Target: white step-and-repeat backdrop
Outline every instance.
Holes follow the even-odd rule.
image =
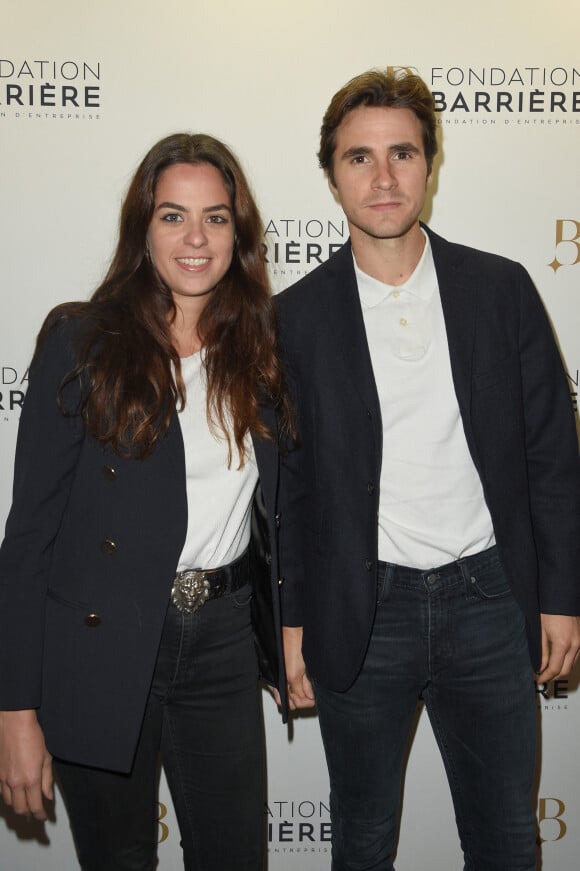
[[[461,0],[416,0],[412,5],[377,1],[234,0],[203,4],[192,0],[102,0],[98,3],[21,0],[4,16],[0,33],[1,274],[0,415],[0,516],[4,518],[9,506],[14,443],[34,337],[47,310],[58,302],[88,297],[104,271],[114,243],[119,206],[126,184],[142,155],[159,138],[177,130],[206,131],[226,140],[238,153],[252,181],[264,217],[273,286],[281,290],[326,258],[347,236],[342,214],[332,199],[315,159],[319,123],[332,94],[350,77],[372,66],[406,66],[416,69],[433,88],[439,110],[442,149],[426,217],[435,230],[453,239],[521,260],[533,276],[555,325],[570,379],[571,402],[575,402],[580,370],[580,6],[576,0],[494,0],[472,6]],[[316,717],[301,717],[284,729],[272,700],[264,697],[270,787],[267,814],[271,871],[323,871],[331,866],[328,787]],[[540,688],[538,710],[542,740],[538,804],[544,871],[576,871],[580,853],[579,698],[577,676]],[[420,716],[408,764],[397,868],[401,871],[450,871],[462,866],[443,769],[425,717]],[[0,809],[0,866],[3,871],[60,871],[77,868],[64,809],[57,796],[54,819],[44,825],[18,821]],[[160,792],[159,871],[177,871],[181,866],[179,837],[164,781]]]

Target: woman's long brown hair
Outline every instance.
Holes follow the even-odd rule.
[[[240,165],[229,149],[221,142],[205,134],[174,134],[158,142],[143,159],[130,185],[121,211],[119,241],[106,277],[88,303],[68,303],[53,309],[40,333],[37,348],[52,325],[63,318],[80,318],[82,339],[76,368],[65,378],[65,383],[80,379],[83,386],[82,415],[89,432],[120,454],[146,457],[169,426],[174,412],[186,402],[179,357],[170,339],[170,325],[177,314],[170,290],[162,281],[147,255],[147,235],[154,208],[156,183],[164,169],[177,163],[210,164],[219,170],[231,198],[236,239],[231,266],[209,298],[198,322],[208,386],[207,412],[209,422],[223,430],[228,444],[228,461],[232,462],[232,433],[241,466],[245,460],[245,439],[249,431],[263,437],[274,437],[259,419],[259,404],[266,401],[273,404],[278,414],[280,443],[293,435],[292,415],[276,350],[276,327],[263,250],[263,238],[261,218]]]

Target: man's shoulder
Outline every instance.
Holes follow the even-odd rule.
[[[438,266],[442,261],[459,270],[463,268],[477,268],[478,272],[489,276],[521,273],[524,269],[519,263],[504,256],[460,243],[450,241],[439,235],[425,225],[430,241],[435,262]]]
[[[293,309],[304,304],[312,306],[316,300],[324,297],[327,290],[335,287],[337,279],[345,269],[352,268],[351,243],[347,242],[328,259],[295,283],[279,293],[275,297],[275,301],[279,310],[283,311],[289,308]]]

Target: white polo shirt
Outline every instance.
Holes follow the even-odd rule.
[[[453,385],[446,332],[436,273],[429,241],[427,237],[423,254],[412,275],[400,286],[388,286],[363,272],[354,264],[374,374],[380,402],[383,428],[383,449],[379,509],[379,560],[426,570],[491,547],[495,542],[491,518],[485,502],[481,482],[469,452]]]

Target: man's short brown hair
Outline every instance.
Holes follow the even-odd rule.
[[[335,94],[323,118],[320,135],[319,163],[333,183],[333,162],[338,128],[346,115],[351,111],[361,106],[370,107],[407,108],[414,112],[421,123],[424,149],[428,172],[431,172],[433,160],[437,152],[436,127],[436,117],[433,97],[425,82],[417,75],[402,69],[395,70],[389,69],[385,71],[371,70],[353,78]]]

